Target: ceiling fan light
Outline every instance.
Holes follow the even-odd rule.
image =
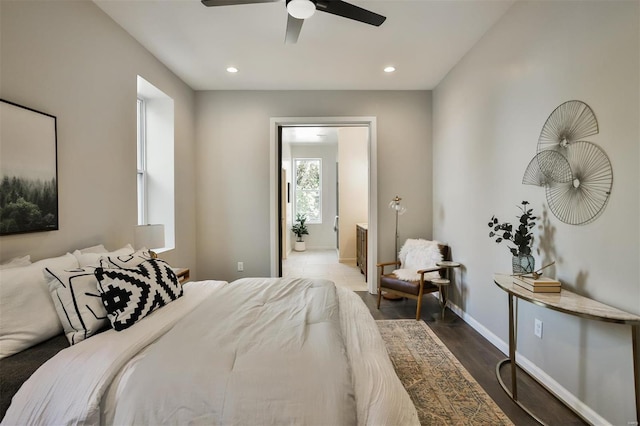
[[[315,3],[310,0],[290,0],[287,4],[287,10],[290,15],[295,18],[300,19],[306,19],[312,16],[315,12],[316,8]]]

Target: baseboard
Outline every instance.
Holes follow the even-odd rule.
[[[516,353],[517,362],[519,366],[559,399],[577,414],[590,424],[605,425],[612,425],[609,422],[580,400],[541,369],[535,364],[521,354]],[[504,341],[449,300],[449,308],[504,354],[508,356],[508,343]]]
[[[508,355],[508,343],[505,342],[492,332],[477,321],[471,316],[450,301],[448,305],[450,309],[454,312],[469,325],[473,328],[492,344],[502,352],[506,355]]]

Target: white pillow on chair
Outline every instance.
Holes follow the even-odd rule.
[[[436,263],[442,261],[442,254],[440,250],[438,241],[430,241],[422,239],[407,239],[399,253],[399,259],[401,262],[401,267],[393,271],[398,279],[406,281],[420,281],[420,275],[417,271],[423,269],[427,269],[436,267]],[[439,277],[439,271],[424,273],[425,280]]]

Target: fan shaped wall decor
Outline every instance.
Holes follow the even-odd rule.
[[[599,132],[597,120],[591,108],[584,102],[573,100],[562,104],[553,111],[544,124],[537,144],[537,153],[527,166],[521,183],[545,187],[546,196],[550,209],[557,218],[566,223],[576,225],[586,224],[596,219],[603,211],[608,201],[613,181],[613,174],[611,164],[605,152],[594,143],[582,140]]]

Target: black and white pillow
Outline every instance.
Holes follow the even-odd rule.
[[[143,262],[152,258],[152,257],[148,249],[142,249],[133,253],[113,256],[104,256],[99,259],[99,266],[103,268],[135,268]]]
[[[95,275],[98,281],[98,289],[101,294],[102,302],[107,312],[108,317],[114,329],[118,331],[124,330],[151,313],[152,311],[169,303],[182,296],[183,289],[171,267],[165,262],[159,259],[150,259],[143,262],[135,268],[121,269],[107,269],[100,267],[95,269]]]
[[[59,318],[63,326],[64,332],[70,344],[75,344],[95,334],[108,325],[107,312],[102,302],[101,296],[97,287],[97,280],[94,273],[95,267],[88,267],[68,270],[56,269],[47,267],[43,271]]]

